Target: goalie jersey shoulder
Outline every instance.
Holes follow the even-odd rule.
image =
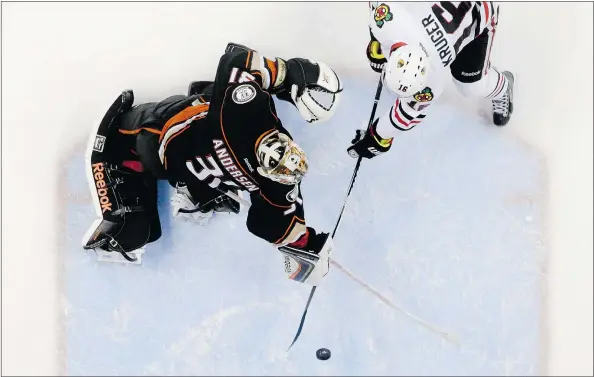
[[[213,139],[221,140],[225,144],[236,163],[241,165],[241,169],[254,179],[257,183],[262,178],[256,171],[258,164],[256,157],[256,150],[257,144],[264,135],[281,127],[280,122],[277,117],[272,98],[256,82],[245,82],[241,83],[234,83],[228,86],[223,99],[220,114],[212,118],[210,126]]]

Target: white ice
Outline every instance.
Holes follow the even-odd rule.
[[[244,217],[217,219],[206,229],[173,224],[163,212],[165,236],[147,255],[142,268],[97,264],[74,246],[93,217],[80,164],[86,134],[119,90],[133,87],[138,103],[185,91],[188,81],[211,78],[221,52],[228,40],[248,44],[269,55],[318,58],[337,70],[351,87],[336,118],[326,126],[305,127],[287,105],[279,109],[293,134],[309,152],[314,163],[304,191],[307,214],[314,227],[332,227],[354,162],[343,150],[353,130],[368,119],[376,78],[366,65],[365,3],[272,3],[268,4],[148,3],[10,3],[2,5],[2,168],[2,374],[292,374],[432,374],[592,374],[592,4],[503,3],[493,54],[494,65],[517,72],[516,114],[504,130],[488,126],[488,103],[463,100],[454,91],[436,107],[432,119],[397,142],[390,156],[364,163],[337,239],[336,258],[407,310],[460,336],[462,349],[454,348],[378,301],[337,270],[332,271],[317,294],[301,340],[289,354],[285,353],[307,295],[307,288],[283,279],[281,257],[243,228]],[[314,358],[316,348],[330,347],[334,357],[324,364]],[[546,293],[540,304],[539,289]]]

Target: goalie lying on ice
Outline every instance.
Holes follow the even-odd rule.
[[[247,227],[251,233],[279,247],[286,257],[293,261],[287,271],[291,279],[316,285],[327,272],[332,240],[327,233],[320,233],[306,225],[300,184],[308,169],[307,156],[292,138],[277,115],[271,94],[296,106],[305,121],[312,123],[328,120],[336,109],[342,87],[337,74],[322,63],[299,58],[284,60],[280,58],[269,59],[250,49],[231,43],[220,60],[214,82],[195,82],[190,85],[188,96],[173,96],[156,103],[146,103],[133,106],[134,96],[131,90],[123,92],[108,110],[98,128],[91,136],[87,153],[87,172],[95,207],[100,218],[91,226],[83,241],[84,249],[94,249],[103,258],[139,263],[146,244],[160,239],[161,229],[157,206],[157,179],[168,180],[175,189],[171,200],[173,217],[204,225],[214,213],[240,213],[238,193],[248,191],[251,200],[247,220]],[[313,97],[321,92],[332,98],[327,105]]]

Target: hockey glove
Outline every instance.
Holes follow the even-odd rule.
[[[384,65],[387,61],[381,50],[381,45],[377,38],[376,40],[370,30],[371,38],[366,50],[366,54],[370,64],[370,67],[376,72],[380,73],[383,69]]]
[[[333,240],[329,233],[318,233],[312,228],[308,226],[307,233],[299,240],[286,246],[279,247],[279,251],[284,255],[285,272],[289,275],[289,279],[315,286],[319,285],[322,279],[329,272],[329,258],[332,253],[333,245]]]
[[[353,144],[347,150],[347,151],[351,157],[356,158],[360,156],[369,159],[386,152],[391,148],[392,140],[394,139],[383,139],[375,132],[378,120],[376,120],[368,129],[367,131],[357,129],[355,137],[351,142]]]
[[[342,86],[338,75],[324,63],[301,58],[294,58],[286,61],[286,77],[279,90],[275,93],[279,99],[289,102],[295,105],[303,119],[310,123],[321,122],[330,118],[334,113],[338,105]]]

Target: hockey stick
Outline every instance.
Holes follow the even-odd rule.
[[[362,158],[360,155],[357,160],[349,186],[338,218],[331,237],[334,238],[340,223],[356,178],[361,164]],[[308,310],[313,297],[318,286],[314,286],[311,290],[310,294],[303,312],[299,326],[295,336],[287,351],[288,352],[298,339],[302,331]],[[381,78],[378,83],[378,84],[373,106],[368,126],[372,124],[383,87]]]
[[[423,327],[432,332],[440,336],[446,340],[460,347],[460,343],[457,337],[438,327],[425,321],[411,313],[400,307],[387,298],[371,285],[360,278],[335,260],[329,262],[341,271],[351,279],[360,285],[387,305],[393,309],[409,317]]]

